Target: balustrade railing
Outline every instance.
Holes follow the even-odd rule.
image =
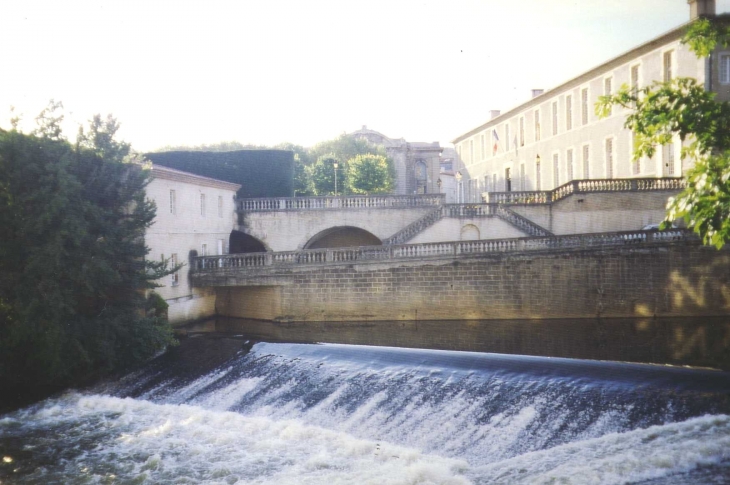
[[[278,198],[252,198],[238,199],[237,204],[238,210],[247,212],[258,211],[289,210],[351,209],[362,208],[412,207],[433,206],[443,205],[445,194],[427,194],[425,195],[383,195],[361,196],[337,196]]]
[[[488,202],[503,204],[548,204],[564,198],[572,194],[579,194],[605,192],[661,191],[668,190],[680,190],[686,188],[686,181],[682,178],[635,178],[633,179],[598,179],[574,180],[549,191],[494,192],[488,192]]]
[[[499,239],[395,245],[304,250],[284,252],[252,253],[197,257],[192,260],[193,272],[204,273],[240,269],[275,267],[368,261],[387,261],[428,258],[445,256],[452,257],[500,252],[527,251],[633,245],[694,240],[699,239],[691,231],[684,229],[673,229],[664,231],[632,231],[605,233]]]
[[[532,236],[552,236],[551,232],[536,224],[530,220],[499,204],[496,212],[499,217],[522,230]]]

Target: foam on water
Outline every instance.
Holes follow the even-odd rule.
[[[348,483],[357,484],[626,483],[670,479],[698,470],[715,478],[730,474],[730,417],[730,379],[726,373],[549,359],[334,345],[257,344],[206,373],[179,372],[175,366],[156,366],[86,395],[73,393],[0,418],[0,451],[15,443],[13,483],[114,483],[118,480],[139,483],[244,483],[269,484]],[[0,482],[8,468],[0,467]]]
[[[41,409],[20,412],[3,420],[0,429],[4,433],[23,425],[26,431],[26,448],[65,445],[76,450],[74,457],[20,478],[16,483],[92,483],[113,480],[133,480],[138,483],[365,484],[430,484],[459,485],[470,483],[462,474],[468,465],[464,461],[423,454],[419,451],[386,443],[356,439],[346,434],[289,420],[274,420],[262,417],[247,417],[236,413],[211,411],[197,406],[159,404],[127,398],[70,394],[60,399],[47,402]],[[94,446],[85,447],[79,438],[91,429],[96,429]],[[32,430],[43,431],[35,437]]]

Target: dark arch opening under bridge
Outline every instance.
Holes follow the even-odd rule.
[[[382,245],[382,241],[377,237],[366,230],[350,226],[342,226],[327,229],[320,232],[315,235],[305,244],[304,249],[336,248],[342,247],[377,246]]]
[[[251,235],[235,230],[231,232],[229,239],[229,253],[233,254],[259,252],[266,252],[267,250],[263,243]]]

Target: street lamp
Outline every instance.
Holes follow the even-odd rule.
[[[334,169],[335,183],[335,196],[337,196],[337,176],[338,162],[336,161],[334,161],[333,165]]]
[[[439,191],[439,193],[441,193],[442,181],[440,178],[438,179],[437,180],[437,184]]]

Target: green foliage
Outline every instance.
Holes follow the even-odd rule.
[[[726,151],[719,155],[697,158],[693,167],[686,175],[688,187],[676,197],[670,200],[668,207],[667,222],[682,218],[689,227],[693,227],[696,232],[701,235],[705,244],[712,245],[719,249],[723,247],[726,242],[730,241],[730,152]]]
[[[343,195],[347,186],[347,176],[348,172],[345,166],[334,153],[331,153],[320,156],[310,170],[312,184],[314,189],[314,194],[320,196],[331,195],[335,195],[335,169],[337,172],[337,195]],[[338,166],[337,169],[333,168],[336,162]]]
[[[666,82],[658,82],[639,90],[631,90],[626,84],[614,95],[600,97],[595,112],[600,116],[608,116],[613,105],[619,105],[634,111],[626,118],[625,127],[635,133],[634,160],[653,155],[657,146],[671,142],[673,136],[678,136],[683,143],[681,154],[683,159],[687,159],[694,165],[686,174],[687,188],[668,202],[666,218],[661,228],[671,227],[673,221],[681,219],[700,236],[705,244],[721,249],[730,239],[730,103],[717,101],[715,93],[706,91],[694,78],[676,78]],[[701,19],[692,23],[683,40],[697,56],[706,57],[719,45],[728,46],[730,39],[730,29],[724,24],[706,19]]]
[[[355,194],[381,194],[388,193],[393,189],[394,173],[394,168],[392,163],[386,157],[379,155],[366,154],[364,155],[359,155],[349,160],[347,164],[348,174],[347,181],[350,191]]]
[[[701,58],[708,57],[719,44],[726,48],[730,43],[730,27],[721,23],[704,18],[701,18],[691,24],[682,40],[682,43],[688,45],[691,51]]]
[[[144,190],[150,174],[130,152],[129,145],[113,140],[119,124],[112,118],[102,119],[96,116],[75,147],[62,139],[62,134],[43,122],[33,136],[14,131],[0,133],[0,224],[3,228],[0,258],[0,386],[21,386],[72,385],[101,374],[141,362],[173,341],[169,323],[156,313],[148,314],[145,292],[154,286],[153,280],[170,273],[161,262],[145,262],[144,231],[154,220],[155,206],[145,196]]]
[[[335,160],[339,163],[338,174],[338,194],[353,193],[386,193],[392,190],[394,177],[390,168],[388,169],[389,177],[380,177],[379,172],[373,170],[373,175],[380,178],[370,184],[360,177],[356,187],[367,187],[366,189],[354,188],[350,181],[350,177],[355,173],[349,167],[350,162],[360,156],[366,156],[379,157],[386,160],[388,167],[392,167],[393,163],[387,156],[385,149],[381,146],[372,144],[365,140],[354,138],[346,135],[342,135],[334,139],[319,143],[309,150],[310,160],[316,160],[309,170],[315,195],[334,195],[334,173],[333,164]],[[356,172],[360,172],[359,167]]]

